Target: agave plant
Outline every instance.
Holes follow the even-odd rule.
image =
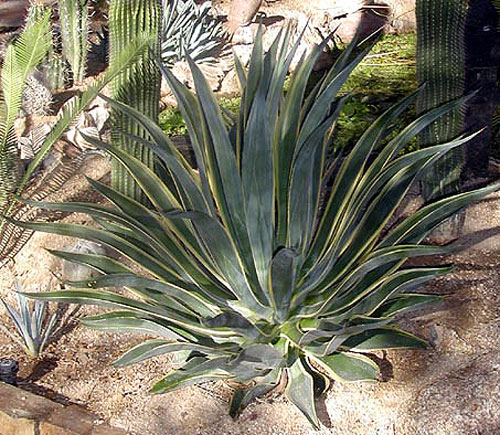
[[[210,15],[211,7],[211,2],[206,2],[199,6],[192,0],[163,0],[163,24],[161,50],[161,56],[164,63],[170,65],[189,56],[196,62],[210,62],[215,60],[215,56],[226,43],[224,30],[221,23]]]
[[[0,328],[24,349],[27,355],[33,358],[38,358],[50,340],[56,328],[61,312],[57,310],[49,317],[47,310],[48,301],[34,301],[31,305],[29,300],[21,294],[21,288],[17,280],[15,281],[16,293],[19,311],[8,305],[2,297],[0,299],[5,309],[13,322],[16,332],[13,332],[9,329],[4,324],[0,324]]]
[[[176,96],[189,131],[198,169],[192,168],[157,125],[135,109],[107,100],[148,131],[152,141],[134,138],[157,155],[157,168],[155,172],[125,151],[94,139],[94,143],[120,161],[150,200],[147,206],[101,183],[90,180],[90,184],[113,204],[108,207],[88,203],[40,204],[43,208],[86,213],[94,219],[97,228],[70,224],[18,223],[25,228],[82,238],[104,244],[125,258],[52,251],[55,256],[94,268],[100,274],[91,280],[67,283],[75,289],[31,296],[41,299],[105,306],[116,310],[82,320],[85,325],[99,330],[135,332],[156,335],[126,352],[114,364],[123,367],[155,356],[189,351],[183,366],[169,373],[152,387],[153,393],[163,393],[197,383],[221,379],[241,382],[229,409],[234,417],[256,397],[265,394],[286,380],[285,395],[315,426],[319,425],[313,394],[325,390],[331,379],[348,382],[376,380],[378,366],[366,353],[375,349],[424,348],[427,342],[393,325],[399,315],[440,300],[437,296],[413,292],[422,284],[451,270],[447,267],[404,267],[408,258],[446,253],[449,248],[421,244],[426,234],[459,209],[499,187],[494,186],[444,199],[426,206],[387,231],[387,223],[419,174],[445,152],[466,142],[466,137],[400,156],[399,151],[426,126],[464,101],[458,100],[420,116],[373,155],[397,117],[416,99],[414,94],[384,113],[363,135],[352,150],[335,164],[327,159],[332,130],[346,97],[336,96],[346,79],[370,48],[348,49],[306,98],[305,89],[314,64],[323,47],[317,47],[300,62],[285,93],[284,84],[297,44],[288,52],[289,33],[283,32],[264,55],[259,31],[247,72],[236,59],[237,74],[244,90],[237,120],[226,119],[194,61],[190,63],[196,89],[195,96],[166,69],[161,69]],[[130,294],[124,295],[105,289],[123,286]]]

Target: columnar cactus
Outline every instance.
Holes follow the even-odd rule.
[[[417,105],[417,110],[421,113],[439,106],[464,94],[466,65],[465,44],[465,26],[468,8],[468,0],[417,0],[416,7],[418,29],[417,50],[417,73],[420,84],[426,84],[420,95]],[[449,152],[429,169],[423,182],[423,190],[424,198],[428,201],[459,190],[461,167],[463,163],[463,150],[456,149]],[[445,142],[463,132],[465,108],[452,111],[432,124],[420,135],[420,141],[422,146]]]
[[[46,78],[48,83],[52,89],[61,89],[65,87],[68,70],[66,60],[61,56],[54,53],[51,53],[48,57],[43,69],[43,72]]]
[[[81,83],[85,76],[87,52],[88,40],[88,0],[58,0],[61,29],[63,52],[64,56],[70,65],[73,75],[74,82]]]
[[[498,18],[499,18],[498,25],[498,29],[500,32],[500,0],[492,0],[492,3],[497,12]]]
[[[157,121],[159,113],[160,85],[160,74],[155,62],[159,55],[160,48],[159,35],[161,24],[161,0],[111,0],[109,14],[110,48],[110,67],[117,62],[120,53],[128,43],[137,37],[146,34],[151,34],[152,38],[150,50],[144,53],[139,61],[115,79],[113,83],[113,98],[137,109],[145,115]],[[155,162],[151,151],[123,134],[127,133],[147,139],[145,130],[115,109],[112,113],[112,142],[132,154],[151,168]],[[119,162],[114,160],[112,170],[112,184],[116,189],[137,199],[141,197],[140,191],[133,180]]]

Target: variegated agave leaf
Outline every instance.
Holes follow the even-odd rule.
[[[66,283],[75,289],[33,296],[42,299],[103,306],[114,310],[83,321],[87,326],[105,331],[124,331],[157,335],[125,353],[116,363],[121,366],[164,354],[190,353],[183,366],[171,372],[153,387],[153,392],[162,393],[205,381],[229,379],[247,384],[233,397],[230,414],[236,415],[254,398],[268,392],[286,378],[285,396],[300,409],[314,426],[319,426],[313,392],[327,388],[330,379],[347,382],[376,380],[377,364],[365,354],[374,349],[425,348],[427,342],[394,326],[398,316],[437,301],[441,298],[416,292],[422,284],[451,270],[445,267],[404,267],[409,258],[447,253],[449,248],[421,244],[424,237],[444,219],[500,186],[496,185],[450,197],[428,205],[386,232],[387,223],[420,173],[443,154],[467,141],[467,136],[401,156],[399,151],[427,125],[465,101],[460,99],[422,115],[381,148],[381,143],[398,116],[416,99],[414,94],[386,112],[368,128],[352,150],[345,155],[331,181],[327,180],[330,136],[345,99],[338,94],[343,84],[371,47],[348,48],[307,97],[306,87],[321,46],[301,59],[285,93],[284,83],[298,43],[289,50],[290,33],[280,34],[265,55],[262,51],[262,31],[258,32],[248,71],[235,61],[243,92],[238,118],[229,125],[194,60],[190,62],[197,95],[193,94],[166,69],[161,69],[179,104],[191,138],[197,169],[193,169],[158,126],[137,110],[102,97],[148,131],[151,141],[135,138],[155,154],[158,162],[154,171],[123,150],[88,137],[98,147],[108,152],[127,169],[149,200],[149,207],[99,182],[89,181],[113,206],[107,207],[83,203],[41,203],[43,209],[87,213],[98,224],[92,227],[67,224],[19,223],[23,228],[82,238],[103,244],[135,264],[134,269],[108,256],[55,252],[58,257],[91,267],[100,274],[92,280]],[[112,292],[112,287],[124,287],[133,297]],[[322,186],[330,186],[322,199]],[[380,150],[375,158],[370,158],[374,149]]]
[[[199,6],[192,0],[163,0],[163,24],[161,50],[161,58],[166,65],[171,65],[176,62],[185,59],[187,55],[197,62],[214,62],[216,57],[227,44],[226,35],[221,22],[211,16],[211,2],[205,2]]]
[[[79,151],[75,156],[65,158],[61,160],[55,159],[52,163],[49,171],[47,168],[36,171],[23,191],[24,202],[18,202],[11,199],[4,207],[4,213],[8,210],[10,218],[28,221],[54,221],[60,219],[66,215],[60,213],[50,212],[33,206],[25,201],[55,200],[60,193],[61,189],[66,182],[78,173],[89,153],[85,151]],[[6,221],[0,227],[0,268],[14,258],[29,240],[34,231],[27,230]],[[31,142],[26,148],[32,149]]]

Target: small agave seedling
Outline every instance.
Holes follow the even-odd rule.
[[[49,317],[47,310],[48,301],[35,301],[30,303],[29,299],[20,293],[22,290],[17,280],[15,283],[18,306],[19,311],[8,305],[4,299],[0,298],[8,314],[12,320],[14,325],[14,332],[4,324],[0,324],[0,328],[22,347],[28,356],[35,358],[39,357],[50,340],[56,328],[57,323],[60,316],[57,311]]]
[[[394,325],[400,315],[440,300],[437,296],[413,291],[427,281],[451,271],[449,267],[413,267],[405,264],[409,258],[447,253],[450,248],[421,244],[425,236],[441,222],[472,201],[500,188],[496,185],[432,202],[387,231],[388,222],[412,185],[424,169],[449,150],[468,141],[465,137],[400,156],[399,151],[426,126],[464,101],[455,101],[423,114],[385,144],[381,144],[399,115],[416,99],[414,94],[384,113],[365,132],[354,147],[329,172],[332,130],[346,98],[337,95],[346,79],[370,48],[354,54],[352,45],[306,97],[307,82],[322,46],[302,58],[285,92],[284,84],[297,44],[288,53],[289,33],[285,31],[263,54],[261,32],[257,36],[248,72],[236,59],[237,72],[243,92],[240,110],[234,122],[226,120],[198,67],[190,61],[197,95],[193,94],[166,69],[162,70],[185,118],[196,158],[197,170],[190,166],[159,127],[139,111],[106,99],[149,132],[150,140],[134,138],[157,155],[155,171],[122,149],[94,140],[95,144],[116,158],[135,180],[150,202],[144,205],[106,185],[90,180],[91,185],[114,205],[110,207],[85,203],[40,203],[43,208],[86,213],[95,220],[97,228],[63,223],[18,223],[26,228],[77,237],[101,243],[127,259],[127,264],[105,255],[53,252],[56,256],[94,268],[100,275],[86,281],[69,283],[75,290],[30,295],[38,299],[96,305],[116,309],[82,322],[97,330],[145,333],[159,337],[147,340],[125,353],[115,364],[122,367],[160,355],[190,352],[184,363],[153,386],[153,393],[163,393],[206,381],[230,380],[242,383],[232,399],[230,414],[235,416],[256,397],[268,393],[286,379],[285,395],[317,428],[319,424],[313,393],[325,390],[331,380],[347,382],[376,380],[378,366],[366,353],[376,349],[425,348],[426,342]],[[104,289],[123,286],[132,297]]]

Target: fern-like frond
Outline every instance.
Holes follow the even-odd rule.
[[[26,80],[36,66],[43,60],[50,48],[52,43],[52,37],[50,25],[50,20],[51,12],[47,8],[37,21],[31,26],[26,27],[14,44],[19,67],[20,67],[23,81]]]
[[[23,85],[24,84],[18,63],[14,45],[9,45],[6,54],[2,67],[1,74],[2,102],[3,109],[2,118],[0,125],[0,152],[4,147],[20,108]]]
[[[8,46],[0,77],[3,97],[3,101],[6,107],[5,117],[0,127],[0,153],[5,147],[15,120],[21,107],[22,95],[24,84],[29,76],[46,55],[52,43],[52,39],[49,20],[50,20],[50,10],[46,9],[44,13],[40,14],[34,21],[27,26],[16,40]]]
[[[74,165],[82,163],[74,160],[69,167],[63,167],[53,171],[47,178],[43,178],[43,183],[37,184],[35,190],[30,189],[35,178],[34,173],[51,148],[67,129],[71,127],[75,121],[97,94],[101,90],[135,62],[147,49],[152,39],[148,36],[141,36],[128,44],[119,55],[117,63],[108,69],[105,75],[100,78],[80,96],[75,99],[73,103],[66,106],[58,121],[46,137],[36,153],[34,158],[24,173],[22,177],[16,184],[16,195],[38,200],[43,199],[51,193],[57,191],[62,184],[68,179],[68,171],[72,174],[76,170]],[[31,232],[20,228],[16,228],[3,218],[0,223],[0,267],[9,259],[13,257],[29,239]],[[9,194],[7,202],[2,209],[3,216],[33,220],[41,215],[32,215],[35,211],[30,207],[11,200],[11,196]]]
[[[115,64],[109,67],[104,76],[96,80],[93,85],[89,86],[74,102],[66,107],[59,119],[45,140],[43,144],[20,181],[17,194],[21,194],[24,187],[32,175],[34,171],[45,157],[48,152],[53,145],[62,135],[73,124],[77,118],[102,89],[131,66],[147,49],[152,38],[148,36],[141,36],[132,41],[121,51]]]
[[[48,172],[43,173],[39,173],[37,177],[32,177],[23,194],[23,198],[35,201],[51,199],[60,192],[61,187],[76,174],[81,167],[90,152],[86,151],[80,153],[74,157],[60,162]],[[4,223],[0,228],[0,268],[16,255],[29,240],[33,231],[28,231],[11,223],[4,221]],[[20,219],[28,221],[52,221],[63,218],[64,215],[33,207],[29,204],[18,202],[11,202],[9,216],[15,219]]]

